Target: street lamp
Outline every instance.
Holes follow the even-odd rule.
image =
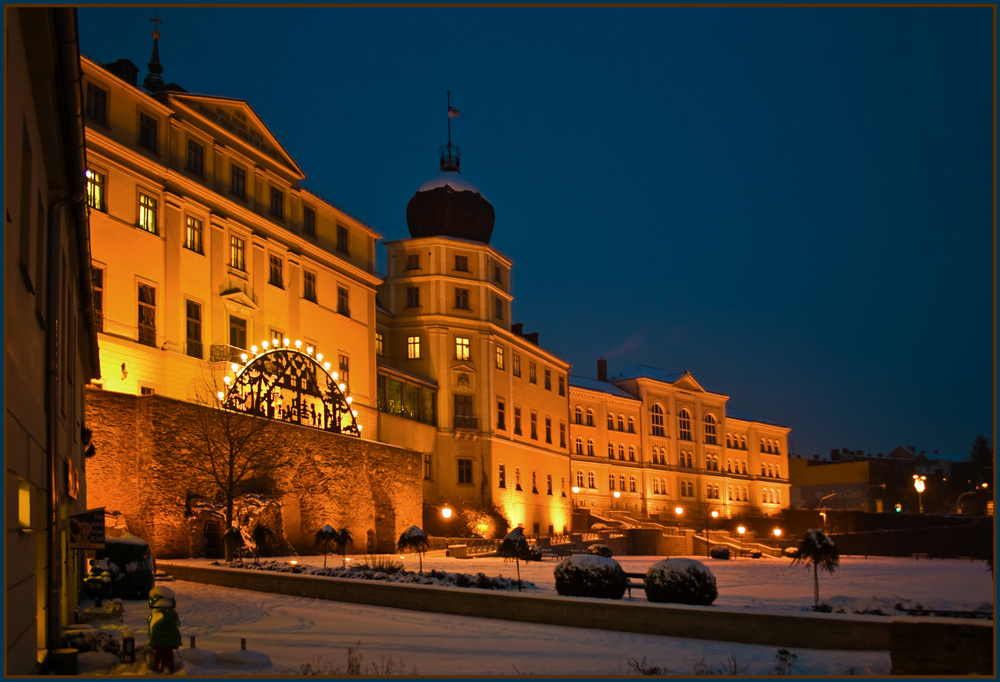
[[[621,493],[617,490],[613,492],[613,496],[616,500],[614,506],[616,510],[617,508],[617,499],[621,497]]]
[[[444,519],[451,519],[453,511],[447,504],[441,509],[441,514]]]
[[[677,506],[674,510],[676,515],[679,515],[677,516],[683,515],[684,511],[683,507]]]
[[[710,552],[711,548],[709,532],[709,528],[706,528],[705,532],[706,544],[706,556],[711,556]],[[718,518],[719,514],[718,510],[712,510],[710,515],[713,520]],[[714,527],[714,524],[711,525]]]
[[[746,531],[745,526],[741,525],[737,527],[737,531],[740,537],[740,544],[741,546],[740,553],[741,559],[744,554],[744,535]]]
[[[925,489],[925,484],[926,476],[914,474],[913,476],[914,482],[914,486],[918,494],[918,505],[919,513],[923,513],[922,502],[922,493]]]

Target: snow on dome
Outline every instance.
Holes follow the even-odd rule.
[[[416,525],[413,525],[401,534],[401,539],[402,537],[409,538],[426,538],[426,533]]]
[[[459,173],[452,171],[448,171],[423,183],[417,190],[417,193],[441,187],[448,186],[457,191],[470,191],[478,194],[486,199],[480,190],[472,183],[464,179]]]
[[[170,588],[161,586],[155,586],[149,593],[150,597],[161,597],[169,599],[176,599],[175,593]]]
[[[321,529],[322,532],[327,533],[334,533],[335,529],[330,525],[329,524],[325,524]]]

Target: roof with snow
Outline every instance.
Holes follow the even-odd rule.
[[[743,421],[754,422],[786,428],[788,427],[771,420],[756,416],[752,414],[735,409],[727,405],[726,410],[726,417],[738,419]]]
[[[641,378],[646,378],[671,384],[675,382],[684,376],[685,372],[673,373],[640,364],[631,366],[626,368],[611,379],[616,380],[621,380]]]
[[[465,179],[457,172],[448,171],[423,183],[416,191],[421,192],[440,187],[448,186],[455,191],[469,191],[477,193],[486,198],[482,193],[477,186]]]
[[[593,379],[570,375],[569,380],[570,386],[594,391],[607,393],[619,397],[635,400],[640,400],[636,396],[608,382],[604,382]]]

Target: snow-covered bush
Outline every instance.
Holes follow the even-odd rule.
[[[109,652],[119,656],[121,652],[121,640],[108,630],[76,629],[68,630],[63,636],[63,645],[68,648],[74,648],[82,652]]]
[[[730,549],[725,546],[715,546],[710,549],[709,554],[711,558],[721,560],[729,560],[731,555]]]
[[[649,568],[645,577],[645,591],[649,602],[689,604],[690,605],[710,605],[716,598],[718,594],[715,577],[705,565],[696,560],[680,558],[662,560]]]
[[[554,570],[555,584],[558,594],[568,596],[596,597],[614,599],[621,599],[625,592],[628,582],[627,575],[616,560],[598,555],[581,554],[565,558]]]
[[[750,557],[753,559],[757,559],[762,558],[762,551],[760,550],[752,550],[750,553]]]
[[[603,530],[607,529],[607,525],[603,523],[595,523],[590,526],[591,530]]]
[[[588,554],[597,555],[608,558],[613,557],[612,550],[607,545],[601,544],[595,544],[590,546],[586,550]]]
[[[799,552],[798,547],[786,547],[783,552],[787,559],[788,558],[794,559],[798,556]]]

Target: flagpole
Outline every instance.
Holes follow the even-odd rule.
[[[449,151],[451,146],[450,135],[450,121],[451,117],[450,112],[450,91],[447,91],[447,104],[448,108],[446,114],[447,112],[448,126],[448,145]]]

